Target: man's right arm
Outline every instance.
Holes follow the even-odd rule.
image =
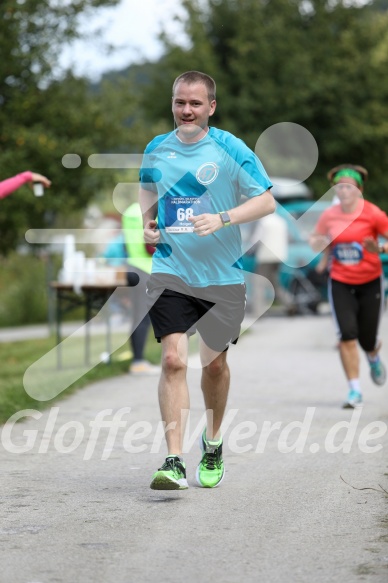
[[[155,246],[159,241],[160,237],[160,233],[158,229],[156,229],[157,225],[156,218],[157,214],[158,194],[140,187],[139,192],[139,202],[143,218],[144,236],[145,243]]]

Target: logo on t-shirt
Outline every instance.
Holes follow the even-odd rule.
[[[218,175],[219,171],[219,167],[213,162],[205,163],[199,167],[196,173],[196,178],[198,182],[204,185],[208,185],[215,181]]]

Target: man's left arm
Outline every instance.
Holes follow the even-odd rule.
[[[276,205],[274,198],[270,190],[267,190],[259,195],[251,198],[247,200],[242,204],[231,209],[223,209],[223,212],[226,212],[230,220],[228,224],[233,225],[237,225],[257,220],[275,211]],[[225,226],[220,213],[212,214],[207,213],[190,218],[190,220],[194,225],[194,232],[201,236],[206,236],[217,231]]]
[[[226,211],[231,219],[230,224],[241,224],[257,220],[265,216],[274,212],[276,208],[276,204],[273,196],[270,190],[266,190],[262,194],[249,199],[242,204]]]

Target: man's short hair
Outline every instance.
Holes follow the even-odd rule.
[[[176,87],[180,82],[184,82],[188,84],[202,83],[206,86],[208,94],[209,102],[210,102],[216,99],[216,84],[213,78],[206,74],[198,71],[188,71],[178,76],[175,80],[173,84],[172,92],[174,96],[174,94]]]

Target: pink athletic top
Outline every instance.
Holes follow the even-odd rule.
[[[27,182],[32,181],[32,172],[28,171],[24,172],[0,182],[0,200],[6,197]]]

